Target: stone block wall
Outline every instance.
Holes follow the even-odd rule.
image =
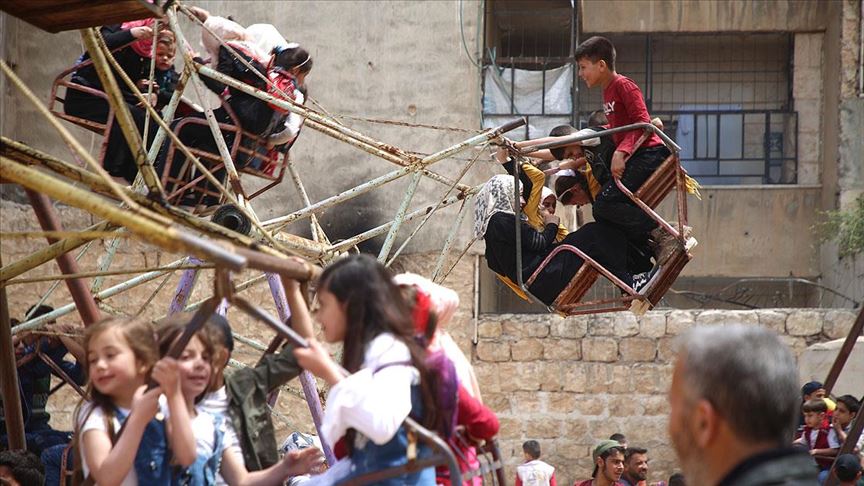
[[[667,393],[674,359],[676,336],[695,325],[739,323],[764,326],[776,331],[799,357],[809,344],[845,337],[856,317],[851,311],[790,309],[750,311],[652,311],[638,318],[629,313],[605,314],[564,319],[556,315],[483,315],[478,322],[478,338],[473,358],[485,403],[497,412],[501,423],[499,443],[506,461],[508,477],[513,477],[516,467],[522,460],[521,445],[525,440],[534,439],[540,441],[544,460],[557,467],[559,485],[590,477],[592,466],[589,454],[594,443],[616,432],[624,433],[632,444],[649,448],[652,481],[666,480],[678,467],[667,433]]]

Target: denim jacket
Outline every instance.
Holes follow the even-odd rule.
[[[154,418],[147,425],[142,436],[134,462],[134,468],[140,485],[151,484],[170,484],[172,473],[170,462],[171,456],[168,447],[166,429],[164,419]],[[121,425],[127,419],[128,415],[121,411],[115,409],[115,413]]]
[[[172,486],[210,486],[215,484],[217,475],[221,465],[221,461],[224,449],[224,416],[220,414],[214,417],[214,446],[212,454],[208,455],[201,454],[197,455],[195,462],[175,475],[172,481]]]

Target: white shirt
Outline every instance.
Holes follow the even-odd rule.
[[[383,445],[393,438],[411,410],[411,386],[419,382],[419,371],[412,366],[398,365],[382,368],[384,364],[410,362],[411,357],[408,347],[389,333],[382,333],[371,341],[366,348],[364,362],[361,369],[332,387],[328,397],[322,425],[322,434],[327,443],[333,444],[346,433],[349,428],[354,428],[360,433],[357,440],[362,440],[361,434],[378,445]]]
[[[86,445],[83,439],[86,433],[91,430],[96,430],[108,432],[106,425],[106,417],[101,407],[95,405],[91,402],[82,407],[78,416],[75,421],[80,424],[84,421],[79,430],[79,447],[83,470],[83,474],[85,478],[89,475],[89,468],[86,459]],[[130,466],[130,470],[122,481],[121,486],[138,486],[137,475],[133,465]],[[113,419],[113,423],[115,435],[121,429],[121,424],[116,413]],[[131,410],[119,408],[121,413],[128,416]]]
[[[197,410],[206,412],[212,415],[220,414],[227,415],[229,401],[225,385],[216,390],[205,395],[196,406]]]
[[[833,428],[829,428],[827,436],[827,440],[830,448],[840,448],[841,444],[835,430]],[[819,429],[814,429],[810,431],[810,440],[809,444],[815,445],[820,431]]]
[[[555,470],[554,467],[540,460],[534,460],[517,466],[517,473],[524,486],[548,486]]]

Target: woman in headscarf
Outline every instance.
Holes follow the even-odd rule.
[[[559,228],[559,220],[549,208],[543,206],[539,211],[545,227],[540,231],[531,226],[523,215],[520,225],[522,265],[521,269],[516,268],[516,254],[515,221],[513,177],[509,175],[496,175],[487,182],[476,197],[474,237],[486,239],[486,264],[498,275],[500,279],[518,294],[526,298],[516,285],[517,271],[521,272],[523,283],[527,281],[544,259],[557,245],[555,241]],[[560,243],[575,246],[607,269],[625,283],[630,284],[638,291],[648,283],[649,275],[645,274],[633,275],[626,271],[627,244],[621,233],[613,227],[592,221],[567,235]],[[582,257],[568,251],[562,251],[548,263],[529,288],[530,292],[547,305],[551,304],[570,281],[583,263]]]

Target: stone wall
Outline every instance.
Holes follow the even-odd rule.
[[[631,445],[648,447],[651,461],[651,481],[665,480],[678,466],[667,436],[667,390],[671,379],[675,337],[694,325],[740,323],[765,326],[776,331],[799,357],[809,344],[845,337],[856,316],[850,311],[785,309],[751,311],[653,311],[638,319],[630,313],[607,314],[563,319],[555,315],[497,315],[481,316],[478,327],[479,340],[474,351],[475,366],[485,402],[497,412],[501,421],[500,444],[511,478],[521,460],[521,443],[532,438],[540,442],[545,460],[557,467],[559,484],[571,484],[576,480],[590,477],[592,466],[589,454],[594,443],[616,432],[625,433]]]

